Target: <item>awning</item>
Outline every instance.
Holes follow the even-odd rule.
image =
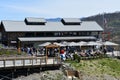
[[[79,39],[84,40],[82,39],[89,40],[93,40],[94,39],[95,41],[96,38],[92,36],[85,36],[81,37],[19,37],[18,39],[21,41],[51,41],[64,40],[74,40],[78,39],[79,41]]]
[[[109,41],[105,41],[107,42],[103,42],[103,45],[110,46],[116,46],[120,45]]]
[[[47,38],[33,37],[20,37],[22,38],[17,38],[21,41],[56,41],[56,39],[50,38],[47,37]]]
[[[91,42],[88,42],[87,46],[102,46],[104,44],[97,42],[93,41],[89,41]]]

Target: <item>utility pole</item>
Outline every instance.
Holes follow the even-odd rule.
[[[106,26],[107,28],[107,21],[105,17],[105,13],[102,14],[103,22],[103,28],[104,30],[102,34],[103,38],[103,40],[109,40],[110,38],[110,33],[107,29]],[[107,39],[104,38],[108,37],[107,38]]]
[[[105,23],[106,25],[105,13],[102,14],[103,20],[103,27],[105,33]]]

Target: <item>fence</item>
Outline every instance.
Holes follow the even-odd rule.
[[[5,68],[18,67],[23,67],[36,66],[43,66],[52,65],[56,65],[61,64],[61,61],[59,57],[49,57],[51,58],[47,57],[49,58],[43,57],[13,57],[9,58],[0,58],[0,68]]]

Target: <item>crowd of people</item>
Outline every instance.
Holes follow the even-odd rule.
[[[108,47],[104,46],[97,48],[99,47],[94,46],[83,49],[82,49],[79,47],[71,46],[73,47],[68,46],[70,47],[67,47],[61,50],[60,52],[61,56],[60,56],[62,60],[71,59],[73,60],[74,58],[74,54],[76,54],[80,57],[91,57],[102,56],[106,56],[107,51],[108,52],[112,52],[113,54],[114,48],[109,46]]]
[[[29,55],[34,56],[32,55],[37,55],[38,49],[37,49],[33,47],[21,47],[21,51],[27,53]]]
[[[46,49],[45,47],[34,48],[36,47],[23,47],[22,46],[21,51],[27,53],[28,55],[35,56],[45,56],[46,54],[47,52],[47,54],[49,57],[53,57],[57,55],[58,55],[59,51],[59,49],[57,48],[52,49],[54,48],[48,48],[47,51],[46,53]]]
[[[104,55],[109,51],[113,52],[114,50],[114,48],[112,47],[99,47],[99,48],[95,46],[90,47],[82,49],[82,48],[74,46],[66,46],[68,47],[64,46],[66,47],[60,47],[60,49],[58,48],[48,48],[47,51],[45,47],[43,47],[37,48],[37,49],[33,47],[29,47],[21,48],[21,51],[25,52],[30,55],[34,55],[38,56],[41,55],[39,56],[44,55],[46,55],[46,53],[48,57],[50,57],[61,56],[59,57],[63,60],[70,59],[68,58],[73,59],[74,58],[73,55],[76,54],[81,57],[87,57],[96,56],[102,54]]]

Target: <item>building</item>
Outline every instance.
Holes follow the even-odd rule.
[[[27,19],[26,17],[24,21],[9,21],[7,20],[1,21],[0,32],[1,30],[1,42],[7,46],[14,46],[18,47],[18,45],[23,46],[33,46],[46,41],[79,41],[84,41],[97,40],[101,38],[101,33],[103,32],[103,28],[102,28],[94,21],[82,21],[78,18],[62,18],[60,22],[45,21],[47,20],[43,18],[32,18],[28,17]]]

